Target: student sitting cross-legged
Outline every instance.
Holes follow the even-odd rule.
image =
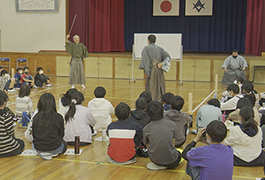
[[[265,157],[265,153],[262,149],[262,137],[263,133],[261,128],[257,125],[257,122],[253,119],[254,117],[254,112],[252,108],[253,107],[245,106],[247,107],[242,107],[239,113],[239,114],[241,118],[241,124],[234,126],[230,124],[232,123],[228,123],[229,121],[225,123],[230,130],[228,136],[224,141],[224,145],[229,145],[233,148],[234,152],[234,165],[237,166],[262,166],[264,165]]]
[[[64,139],[67,143],[69,145],[74,145],[75,137],[75,136],[79,136],[80,138],[80,145],[87,145],[91,143],[92,143],[92,138],[93,128],[92,128],[96,123],[96,121],[92,114],[92,113],[89,108],[83,106],[82,104],[84,101],[84,96],[82,92],[77,92],[72,95],[72,99],[69,108],[67,108],[67,112],[65,115],[65,119],[66,123],[65,128],[65,134]]]
[[[163,93],[162,98],[164,111],[167,111],[171,109],[170,101],[171,99],[174,95],[172,93],[168,92],[164,94]]]
[[[104,87],[100,86],[98,86],[94,91],[95,98],[94,98],[88,103],[88,107],[91,111],[93,115],[97,122],[96,123],[94,127],[94,129],[97,131],[101,131],[103,127],[104,128],[106,129],[106,128],[112,121],[111,117],[114,113],[114,109],[111,103],[111,102],[106,99],[105,100],[106,91]]]
[[[135,105],[136,109],[132,111],[131,110],[131,114],[129,118],[128,117],[128,121],[132,121],[137,123],[144,128],[150,121],[150,119],[146,112],[145,111],[147,104],[146,100],[144,99],[146,98],[141,97],[136,100]]]
[[[134,140],[135,137],[142,134],[142,127],[138,124],[132,121],[127,121],[128,116],[129,118],[130,112],[130,107],[126,104],[122,102],[115,108],[115,114],[118,119],[118,121],[110,123],[108,127],[107,128],[107,135],[108,135],[110,139],[109,141],[110,143],[108,147],[108,153],[109,159],[108,161],[113,164],[131,164],[135,162],[136,162],[136,152]]]
[[[189,162],[187,162],[186,173],[194,180],[232,180],[233,170],[233,149],[229,146],[222,145],[222,141],[223,141],[227,134],[227,129],[225,125],[219,121],[215,120],[210,122],[206,128],[200,128],[197,135],[191,143],[187,145],[182,154],[183,158]],[[199,141],[202,140],[205,133],[206,133],[206,137],[207,141],[210,145],[194,148]]]
[[[150,159],[153,162],[147,164],[147,168],[153,170],[161,170],[169,168],[169,169],[177,167],[181,159],[180,152],[176,150],[175,146],[173,144],[177,128],[174,122],[167,120],[163,118],[163,111],[164,113],[163,107],[161,103],[157,101],[151,101],[147,107],[147,112],[150,118],[151,122],[147,125],[145,127],[143,131],[143,140],[144,144],[148,145],[148,152]]]
[[[232,96],[232,98],[225,102],[221,102],[220,110],[221,109],[223,111],[228,111],[228,113],[226,114],[228,114],[236,109],[236,106],[239,99],[245,97],[241,94],[239,94],[239,88],[237,84],[230,84],[229,86],[228,84],[227,91],[228,91],[230,96]]]
[[[38,113],[34,116],[33,120],[32,129],[33,138],[33,142],[32,146],[42,158],[46,160],[51,160],[53,156],[54,157],[65,152],[67,148],[67,143],[63,140],[64,134],[64,121],[62,116],[56,112],[56,107],[55,100],[54,96],[50,93],[44,93],[44,94],[40,96],[37,106],[38,110]]]
[[[174,122],[177,129],[175,137],[175,147],[179,147],[183,145],[185,143],[186,139],[188,126],[192,121],[191,117],[186,113],[182,112],[181,110],[183,107],[184,103],[184,99],[180,96],[173,96],[170,101],[171,107],[172,109],[167,111],[164,115],[164,119],[169,120]]]
[[[49,87],[53,86],[50,84],[50,82],[49,78],[45,75],[42,73],[44,72],[42,67],[38,67],[37,70],[37,74],[35,75],[34,82],[37,87],[43,87],[43,83],[44,84],[48,87]]]
[[[217,120],[222,122],[222,113],[220,109],[220,102],[215,98],[213,99],[209,99],[211,100],[207,101],[207,105],[203,105],[198,111],[196,119],[196,124],[197,128],[206,128],[209,123],[214,120]]]
[[[17,156],[15,155],[21,154],[21,153],[24,148],[24,141],[20,139],[15,138],[15,135],[13,125],[13,119],[11,115],[5,108],[8,100],[8,96],[7,95],[4,91],[0,91],[0,130],[1,134],[0,143],[0,157]]]

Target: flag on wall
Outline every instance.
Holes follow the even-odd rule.
[[[185,15],[188,16],[212,16],[213,2],[213,0],[186,0],[186,6]]]
[[[153,16],[179,16],[179,0],[153,0]]]

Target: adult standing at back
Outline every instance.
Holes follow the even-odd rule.
[[[143,51],[142,52],[142,58],[141,63],[139,67],[139,69],[143,69],[147,77],[146,81],[145,90],[146,91],[151,93],[152,100],[162,102],[162,96],[165,92],[165,82],[164,73],[162,69],[163,63],[162,63],[164,59],[168,57],[170,59],[171,59],[169,54],[164,49],[160,47],[155,45],[156,40],[156,36],[154,35],[149,35],[148,38],[148,45],[144,47]]]
[[[85,87],[84,83],[85,84],[86,83],[85,79],[83,63],[83,59],[89,56],[88,53],[87,49],[84,44],[80,43],[80,37],[77,35],[76,34],[73,38],[74,43],[72,43],[68,40],[70,36],[71,35],[67,35],[66,38],[66,46],[65,46],[68,53],[72,55],[71,62],[70,61],[71,72],[70,70],[69,84],[73,86],[71,87],[74,88],[74,84],[81,84],[84,89]]]
[[[237,77],[240,77],[246,80],[246,76],[245,73],[247,66],[248,68],[247,62],[244,58],[243,56],[239,55],[237,50],[233,50],[232,55],[231,55],[225,59],[225,60],[222,67],[224,70],[224,75],[221,83],[223,84],[227,84],[227,85],[231,84],[235,81]]]

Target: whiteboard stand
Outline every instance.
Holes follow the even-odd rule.
[[[172,59],[171,61],[181,62],[180,63],[180,80],[179,85],[183,85],[182,75],[183,71],[182,69],[183,67],[183,47],[181,44],[180,51],[180,59]],[[141,58],[136,58],[135,55],[135,51],[134,46],[133,44],[132,51],[132,77],[129,81],[129,83],[134,82],[135,84],[136,80],[135,78],[134,80],[134,61],[137,60],[141,60]]]
[[[181,65],[180,66],[180,76],[179,85],[183,85],[183,79],[182,81],[183,75],[182,77],[183,69],[183,47],[181,44],[180,51],[180,60],[179,60]]]

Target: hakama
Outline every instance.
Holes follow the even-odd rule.
[[[167,57],[170,59],[170,55],[162,48],[158,46],[157,46],[153,43],[151,43],[151,44],[145,47],[142,52],[142,60],[139,69],[143,69],[147,77],[146,81],[145,90],[151,94],[152,100],[158,101],[162,103],[162,96],[165,92],[165,85],[164,72],[163,70],[158,68],[157,65],[160,63]]]
[[[72,55],[72,58],[70,64],[71,69],[69,79],[69,83],[70,85],[77,84],[84,84],[86,83],[85,78],[83,63],[83,58],[85,58],[89,56],[86,47],[85,48],[84,44],[80,43],[77,44],[69,42],[70,43],[66,43],[66,48],[68,52],[68,53]]]
[[[70,73],[69,82],[70,85],[75,84],[84,84],[86,83],[84,71],[83,65],[83,61],[82,58],[74,58],[72,57],[70,64],[71,69]]]
[[[243,57],[239,55],[235,58],[234,59],[232,55],[227,58],[226,59],[223,64],[222,68],[226,68],[228,71],[229,72],[224,71],[224,75],[221,83],[224,84],[228,85],[233,83],[237,77],[242,77],[245,81],[246,79],[245,71],[241,70],[248,67],[247,62]]]

